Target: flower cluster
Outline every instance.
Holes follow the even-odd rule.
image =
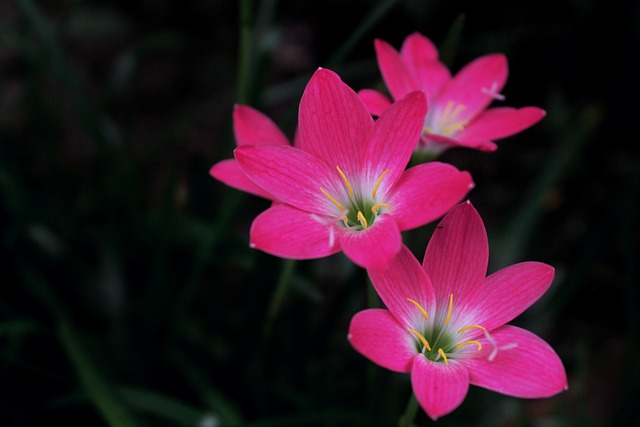
[[[493,141],[519,132],[538,122],[546,114],[539,108],[488,107],[495,100],[505,100],[501,92],[508,74],[505,56],[496,53],[473,60],[453,77],[439,58],[434,44],[417,32],[408,37],[399,52],[381,39],[374,42],[380,70],[393,101],[381,93],[367,88],[356,93],[331,70],[319,68],[309,80],[300,101],[297,132],[293,144],[268,117],[246,105],[235,106],[233,120],[237,146],[233,159],[220,161],[211,168],[210,174],[227,185],[272,200],[271,206],[255,218],[250,229],[250,247],[284,258],[309,260],[342,252],[357,265],[365,268],[386,309],[366,309],[353,316],[347,337],[356,350],[374,362],[393,371],[410,373],[413,390],[422,408],[434,420],[461,405],[470,384],[518,397],[534,398],[551,396],[567,388],[566,373],[558,356],[548,344],[534,334],[507,324],[532,304],[550,287],[554,273],[552,266],[530,261],[508,267],[486,277],[488,250],[487,236],[480,216],[469,201],[460,203],[474,186],[470,173],[434,159],[446,149],[458,146],[493,152],[497,147]],[[428,244],[422,266],[403,243],[401,232],[422,226],[445,215]],[[431,160],[407,167],[413,155]]]

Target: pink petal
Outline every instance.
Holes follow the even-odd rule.
[[[386,170],[390,171],[381,182],[378,192],[383,198],[387,191],[403,173],[408,162],[419,141],[426,114],[426,101],[424,93],[416,91],[409,94],[401,100],[396,102],[387,109],[375,123],[368,151],[363,154],[365,167],[369,173],[368,180],[374,183]]]
[[[444,362],[433,362],[424,357],[418,356],[414,358],[411,374],[411,380],[414,393],[420,405],[430,417],[434,420],[453,411],[462,403],[467,394],[469,386],[469,375],[465,366],[452,360],[447,366]]]
[[[447,67],[438,60],[438,52],[434,44],[427,38],[417,32],[408,36],[404,42],[401,51],[401,57],[413,78],[428,95],[428,101],[435,100],[443,86],[451,79],[450,73]]]
[[[507,395],[522,398],[543,398],[552,396],[567,389],[567,379],[565,370],[559,357],[549,344],[531,332],[512,326],[506,325],[492,332],[492,337],[497,343],[498,347],[509,346],[516,343],[516,348],[509,348],[498,351],[492,362],[485,355],[492,348],[485,338],[480,340],[483,345],[483,355],[477,358],[460,361],[468,368],[471,384],[492,390]]]
[[[554,268],[544,263],[534,262],[524,262],[501,269],[487,277],[484,283],[466,297],[462,311],[466,312],[475,319],[474,323],[479,324],[490,330],[499,327],[512,320],[523,312],[541,297],[547,290],[553,281],[554,273]]]
[[[379,92],[375,90],[369,89],[363,89],[358,92],[358,94],[366,106],[372,116],[379,116],[392,104],[388,97]]]
[[[418,32],[414,32],[405,38],[401,50],[402,57],[408,64],[414,61],[423,62],[438,60],[438,51],[434,43],[429,39],[420,33]]]
[[[454,205],[459,202],[473,187],[473,182],[469,172],[462,172],[448,164],[437,162],[430,162],[407,169],[397,182],[393,192],[392,198],[389,202],[392,207],[392,214],[396,220],[401,230],[407,230],[421,226],[442,216]]]
[[[251,225],[250,234],[251,246],[275,256],[293,259],[310,259],[319,258],[331,255],[340,251],[340,244],[337,238],[332,238],[333,226],[319,219],[310,213],[302,211],[285,204],[279,204],[271,207],[256,217]]]
[[[503,89],[508,74],[507,61],[504,55],[498,54],[482,56],[468,64],[454,76],[452,80],[443,88],[438,100],[438,108],[445,108],[447,103],[451,100],[455,104],[461,104],[466,107],[460,113],[459,118],[471,120],[491,103],[495,99],[490,93],[497,93]]]
[[[499,139],[507,137],[522,131],[532,126],[542,119],[546,114],[544,110],[536,107],[526,107],[518,109],[507,107],[500,107],[486,110],[470,123],[460,135],[458,139],[471,143],[478,141],[482,141]]]
[[[458,305],[465,301],[466,295],[470,292],[474,292],[475,288],[484,284],[487,269],[489,252],[486,230],[479,214],[470,202],[466,201],[452,208],[436,228],[428,244],[422,265],[433,284],[438,301],[448,302],[452,293],[454,304]]]
[[[422,135],[422,143],[428,147],[434,145],[444,147],[439,151],[443,151],[446,149],[457,147],[464,147],[478,150],[486,152],[492,152],[497,149],[497,145],[491,141],[487,140],[468,140],[456,138],[451,138],[443,135],[426,133]]]
[[[240,168],[235,159],[227,159],[217,163],[211,168],[209,172],[212,177],[233,188],[255,195],[269,199],[274,201],[274,196],[253,182]]]
[[[373,362],[383,367],[396,372],[410,372],[413,359],[416,354],[414,340],[409,332],[398,323],[388,310],[380,309],[369,309],[359,312],[352,318],[349,329],[348,340],[357,351]]]
[[[235,149],[234,155],[244,173],[260,186],[280,200],[302,210],[323,214],[338,210],[328,198],[322,193],[321,188],[336,197],[343,191],[342,187],[335,187],[334,182],[340,184],[341,179],[336,170],[329,167],[325,163],[308,153],[296,148],[288,146],[267,144],[257,144],[259,145],[242,146]]]
[[[285,145],[289,145],[289,140],[271,119],[262,113],[248,106],[242,105],[238,105],[234,106],[233,119],[234,133],[238,146],[255,144],[260,143],[268,143]]]
[[[416,305],[407,299],[409,298],[418,303],[428,316],[435,314],[435,295],[430,281],[418,261],[408,248],[404,246],[386,269],[379,270],[369,269],[368,273],[374,288],[385,305],[401,325],[406,328],[414,328],[418,325],[423,324],[424,316]]]
[[[339,167],[349,176],[359,171],[363,150],[367,147],[369,134],[373,126],[373,119],[361,99],[352,89],[342,82],[337,74],[327,69],[319,69],[313,74],[302,96],[299,113],[299,136],[300,148],[323,160],[331,167]]]
[[[392,216],[387,214],[383,214],[378,216],[374,223],[365,230],[357,231],[349,231],[345,229],[340,235],[340,239],[345,255],[358,265],[364,268],[382,268],[386,267],[400,250],[402,246],[402,241],[401,234]]]
[[[418,82],[414,79],[409,70],[397,51],[389,44],[377,38],[374,43],[378,64],[383,78],[392,96],[395,100],[401,99],[410,92],[421,89]]]

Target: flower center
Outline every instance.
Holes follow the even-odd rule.
[[[413,335],[416,339],[415,343],[417,352],[421,353],[428,359],[435,362],[442,362],[448,365],[450,358],[454,358],[464,355],[464,357],[474,356],[474,354],[469,352],[469,347],[475,347],[475,352],[479,352],[483,347],[482,342],[475,340],[464,340],[463,337],[465,332],[476,329],[480,329],[493,348],[489,356],[491,362],[497,354],[498,350],[504,350],[515,347],[515,344],[510,344],[500,347],[489,333],[486,328],[480,325],[473,324],[464,326],[460,328],[452,328],[450,324],[453,307],[453,293],[451,293],[449,299],[446,315],[444,321],[434,324],[421,330],[408,328],[407,331]],[[415,300],[411,298],[406,298],[419,312],[424,320],[429,320],[428,312]]]
[[[433,116],[428,115],[425,121],[425,125],[422,133],[435,134],[446,136],[453,134],[464,129],[468,122],[466,119],[459,119],[460,113],[467,107],[462,104],[457,104],[453,101],[448,101],[441,113],[439,115],[436,111]]]
[[[357,187],[356,190],[340,167],[336,165],[336,168],[341,177],[346,189],[347,197],[337,198],[321,187],[320,190],[340,211],[341,215],[339,224],[344,227],[357,231],[366,229],[374,223],[377,216],[392,210],[392,207],[387,203],[377,201],[377,193],[383,179],[391,170],[386,170],[378,177],[371,188],[371,192],[362,194]]]

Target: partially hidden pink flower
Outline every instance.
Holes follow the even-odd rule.
[[[299,108],[297,147],[278,144],[243,145],[235,149],[235,157],[242,171],[256,184],[282,203],[270,207],[253,221],[250,232],[251,245],[273,255],[295,259],[307,259],[323,257],[342,251],[355,263],[364,267],[383,267],[400,251],[402,244],[401,231],[421,226],[439,217],[466,195],[473,185],[470,175],[447,164],[435,162],[405,169],[420,135],[426,111],[426,103],[422,92],[413,92],[389,107],[375,123],[362,101],[354,91],[341,81],[337,74],[327,69],[319,69],[313,75],[304,91]]]
[[[285,146],[290,146],[289,140],[271,119],[262,113],[246,105],[235,105],[233,113],[233,128],[237,146],[260,144],[273,144]],[[235,159],[225,159],[212,166],[209,172],[212,177],[233,188],[275,201],[274,196],[253,182],[240,168]]]
[[[368,270],[371,281],[387,309],[367,309],[356,314],[351,321],[348,338],[356,350],[375,363],[393,371],[410,373],[413,390],[420,405],[432,419],[448,414],[462,403],[471,384],[516,397],[527,398],[540,398],[552,396],[568,388],[566,374],[560,358],[548,344],[536,335],[520,328],[506,324],[524,311],[544,294],[553,280],[554,270],[551,266],[536,262],[525,262],[509,266],[485,277],[488,260],[488,241],[482,220],[470,202],[465,202],[451,209],[436,228],[427,248],[422,267],[406,246],[385,270]]]
[[[406,38],[399,53],[386,42],[378,39],[374,42],[378,63],[382,76],[391,95],[396,100],[417,89],[425,90],[429,109],[424,124],[421,141],[416,150],[435,156],[450,147],[465,147],[486,151],[494,151],[497,147],[493,141],[521,132],[541,120],[546,114],[542,109],[535,107],[514,108],[510,107],[486,108],[495,100],[503,101],[505,97],[500,93],[506,82],[508,74],[507,59],[503,54],[492,54],[480,57],[465,66],[453,77],[448,69],[438,58],[438,51],[431,41],[419,33],[413,33]],[[391,101],[382,93],[369,89],[358,92],[374,116],[378,115],[390,105]]]

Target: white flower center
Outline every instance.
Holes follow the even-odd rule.
[[[392,209],[391,205],[387,203],[377,201],[377,193],[383,179],[391,170],[386,170],[380,175],[373,184],[370,194],[356,194],[356,191],[344,172],[337,165],[336,168],[340,175],[347,191],[348,197],[337,198],[328,193],[324,188],[319,189],[339,210],[339,223],[342,227],[357,231],[364,230],[373,224],[378,215],[391,211]]]

